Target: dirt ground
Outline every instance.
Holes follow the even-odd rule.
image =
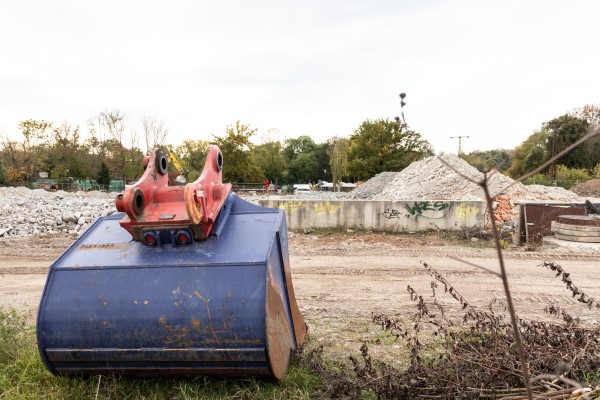
[[[395,235],[357,232],[347,233],[306,233],[290,234],[289,243],[293,280],[298,304],[309,326],[312,345],[323,344],[327,352],[345,357],[351,352],[357,352],[361,342],[369,343],[376,347],[385,343],[400,349],[379,327],[370,321],[372,313],[380,313],[401,318],[408,318],[416,310],[407,291],[407,285],[411,286],[429,302],[431,298],[431,277],[420,263],[425,262],[442,274],[471,305],[485,308],[491,300],[504,298],[501,281],[498,277],[464,261],[495,271],[499,270],[495,249],[487,242],[460,241],[448,235],[436,233]],[[537,248],[519,247],[509,248],[504,252],[512,291],[519,316],[535,319],[551,319],[543,310],[548,304],[555,303],[587,324],[596,325],[600,323],[600,311],[588,309],[574,299],[552,272],[539,266],[545,260],[556,262],[569,272],[574,283],[590,297],[600,300],[600,247],[572,248],[543,246]],[[65,237],[48,238],[26,238],[0,239],[0,306],[11,307],[30,313],[33,323],[49,265],[72,243],[73,238]],[[458,316],[461,311],[453,299],[442,294],[440,302],[448,314]]]

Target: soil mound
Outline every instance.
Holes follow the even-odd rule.
[[[596,198],[600,197],[600,179],[593,179],[583,183],[578,184],[570,189],[573,192],[582,197],[592,197]]]

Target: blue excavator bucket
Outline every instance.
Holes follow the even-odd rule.
[[[100,218],[51,266],[40,304],[37,323],[37,340],[42,359],[49,370],[56,374],[94,374],[117,373],[141,375],[227,375],[283,378],[287,373],[292,351],[303,343],[307,329],[296,303],[289,264],[286,219],[282,210],[259,207],[228,193],[207,239],[182,244],[173,236],[179,234],[172,229],[155,231],[153,246],[135,240],[120,224],[124,214]]]

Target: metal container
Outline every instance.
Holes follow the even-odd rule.
[[[38,346],[44,363],[52,373],[102,374],[110,372],[145,375],[248,375],[282,378],[287,374],[292,350],[303,343],[307,329],[296,303],[290,272],[285,215],[282,210],[264,208],[250,204],[231,194],[222,209],[212,235],[206,240],[181,246],[165,237],[161,246],[149,247],[133,240],[130,234],[119,225],[122,214],[100,218],[51,266],[39,308],[37,327]]]

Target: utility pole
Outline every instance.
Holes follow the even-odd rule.
[[[552,154],[551,156],[554,160],[551,165],[551,169],[550,171],[551,175],[551,179],[556,182],[556,175],[557,171],[556,168],[556,164],[557,160],[555,159],[554,158],[556,156],[557,152],[557,133],[558,133],[556,128],[552,128]]]
[[[465,138],[471,138],[468,136],[456,136],[452,137],[449,138],[453,139],[458,139],[458,155],[462,154],[462,139]]]
[[[402,120],[404,124],[406,124],[403,107],[407,104],[404,101],[405,96],[406,98],[406,94],[402,92],[399,96],[400,97],[400,101]],[[401,126],[400,121],[400,117],[396,115],[395,119],[398,124],[399,128]]]

